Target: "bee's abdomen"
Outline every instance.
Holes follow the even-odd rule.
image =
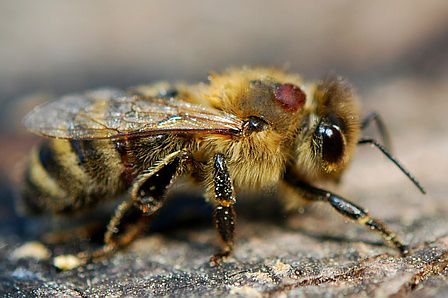
[[[62,214],[67,214],[86,209],[95,205],[103,199],[114,197],[126,188],[120,176],[123,170],[123,165],[115,148],[107,141],[72,141],[52,139],[47,139],[40,146],[33,149],[29,159],[25,174],[25,179],[22,194],[23,208],[26,213],[33,214],[49,213]]]

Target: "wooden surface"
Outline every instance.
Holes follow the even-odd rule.
[[[402,9],[387,2],[368,5],[338,1],[330,6],[308,6],[304,3],[283,3],[284,7],[251,4],[223,7],[205,5],[176,10],[171,7],[136,2],[130,7],[118,7],[117,3],[86,6],[70,2],[48,9],[52,1],[42,1],[35,10],[5,0],[2,10],[0,40],[9,51],[0,52],[2,62],[0,88],[0,121],[2,132],[0,139],[0,290],[1,296],[20,297],[64,295],[76,297],[164,295],[179,296],[312,296],[439,297],[448,296],[448,209],[446,173],[448,169],[448,24],[446,20],[448,9],[445,1],[435,1],[431,4],[416,1]],[[339,186],[328,186],[337,193],[369,210],[372,215],[383,220],[413,247],[412,254],[403,258],[393,249],[386,246],[380,236],[354,223],[348,223],[324,204],[308,206],[302,214],[285,215],[271,197],[258,204],[238,198],[237,242],[234,256],[221,267],[210,267],[208,260],[218,248],[217,234],[211,222],[209,210],[198,197],[167,208],[155,230],[132,244],[130,248],[103,262],[66,272],[56,271],[49,260],[19,259],[20,247],[32,240],[44,241],[40,236],[53,223],[45,220],[20,218],[15,214],[13,205],[15,177],[30,147],[39,140],[24,132],[20,119],[35,104],[58,94],[104,85],[125,86],[169,77],[175,80],[205,78],[205,70],[218,70],[235,63],[278,65],[290,61],[291,70],[304,72],[306,77],[320,77],[333,70],[348,77],[362,95],[363,112],[376,111],[382,115],[390,131],[396,155],[427,189],[428,194],[424,197],[392,163],[387,160],[374,148],[360,147],[353,163]],[[98,242],[79,239],[63,244],[45,244],[47,251],[34,247],[30,254],[49,252],[52,256],[98,247]],[[72,31],[77,40],[69,40],[64,30]],[[86,23],[94,27],[91,31],[81,30]],[[94,51],[98,45],[102,45],[101,55]],[[366,133],[378,136],[374,128]],[[116,43],[121,51],[113,50]]]

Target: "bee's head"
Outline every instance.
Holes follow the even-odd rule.
[[[346,82],[338,78],[330,78],[316,85],[305,108],[303,121],[300,125],[300,129],[295,142],[296,165],[298,172],[305,177],[330,177],[337,178],[346,166],[353,154],[354,149],[358,141],[360,130],[358,108],[351,89]]]
[[[325,80],[312,87],[303,84],[301,78],[278,71],[244,69],[226,74],[224,79],[220,76],[213,76],[211,83],[212,87],[209,96],[217,107],[243,120],[242,135],[249,141],[257,141],[257,146],[250,145],[254,148],[262,147],[286,156],[295,163],[298,171],[305,177],[338,177],[349,161],[358,140],[360,127],[358,116],[359,112],[351,89],[346,82],[338,78],[333,78]]]

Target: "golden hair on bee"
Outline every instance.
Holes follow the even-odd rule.
[[[290,200],[300,198],[310,202],[323,202],[329,204],[339,213],[347,218],[376,230],[390,243],[404,254],[408,252],[408,247],[401,242],[395,234],[379,221],[369,217],[366,211],[340,196],[314,186],[322,180],[338,180],[354,154],[356,144],[370,143],[382,151],[424,192],[420,185],[398,161],[376,140],[361,137],[361,131],[371,120],[381,124],[380,118],[374,115],[361,123],[356,96],[349,84],[338,76],[315,82],[304,82],[300,75],[273,68],[253,67],[233,67],[220,74],[212,73],[207,83],[189,84],[160,82],[152,85],[132,87],[127,91],[106,88],[65,96],[56,101],[35,108],[23,121],[31,132],[50,138],[32,153],[25,176],[22,200],[26,209],[35,214],[71,214],[91,208],[105,201],[124,195],[128,197],[117,208],[108,226],[104,247],[93,253],[79,253],[76,264],[81,265],[110,255],[128,244],[149,225],[153,214],[162,207],[168,192],[178,177],[183,176],[204,189],[205,196],[215,207],[214,219],[223,247],[210,261],[217,265],[232,254],[234,244],[237,194],[244,192],[260,192],[280,188],[283,194],[292,194]],[[69,269],[63,258],[56,258],[55,263],[57,267]],[[138,220],[128,223],[123,220],[129,212]]]

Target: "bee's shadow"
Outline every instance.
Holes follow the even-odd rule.
[[[323,234],[307,232],[309,231],[299,230],[301,231],[296,231],[307,237],[309,237],[316,240],[320,242],[330,242],[342,244],[358,243],[361,242],[365,244],[370,246],[381,247],[385,246],[385,243],[380,240],[376,241],[357,238],[350,238],[342,235],[338,236],[322,233]]]
[[[149,232],[165,232],[179,229],[180,228],[200,226],[209,227],[214,227],[214,204],[205,201],[203,197],[199,195],[193,196],[172,196],[159,211]],[[248,221],[254,222],[258,221],[269,222],[270,224],[283,225],[286,213],[280,201],[273,197],[261,196],[256,198],[246,197],[238,198],[235,207],[238,218],[243,218]]]
[[[207,251],[217,249],[213,243],[205,245],[196,241],[192,241],[187,234],[178,232],[185,229],[211,231],[215,234],[214,213],[214,205],[207,201],[200,195],[184,195],[172,195],[157,213],[151,226],[145,234],[146,236],[156,233],[162,234],[172,240],[189,241],[196,251]],[[111,218],[116,203],[109,206],[102,206],[84,216],[71,218],[58,222],[56,228],[50,218],[21,218],[20,234],[23,239],[31,239],[40,238],[45,242],[55,244],[67,242],[78,243],[79,241],[97,246],[102,244],[107,225]],[[342,236],[337,236],[326,233],[323,229],[322,233],[309,231],[305,228],[294,228],[287,224],[288,219],[294,216],[303,216],[299,214],[289,214],[285,211],[283,203],[274,195],[261,195],[254,197],[238,196],[236,206],[237,218],[254,225],[274,225],[285,231],[292,231],[297,234],[315,239],[322,242],[328,241],[340,243],[350,243],[362,241]],[[380,241],[368,241],[362,240],[364,243],[378,247],[385,245]],[[74,233],[67,233],[67,231],[77,231],[82,230],[82,239],[73,238]],[[68,234],[72,235],[72,239],[64,238]],[[48,229],[49,222],[53,227]],[[314,216],[312,213],[304,216]]]

